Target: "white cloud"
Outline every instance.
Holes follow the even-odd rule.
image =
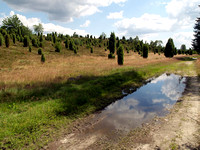
[[[166,6],[166,11],[170,16],[171,17],[178,18],[182,19],[180,18],[190,17],[191,19],[195,19],[198,14],[199,10],[198,6],[199,4],[199,0],[171,0]]]
[[[64,27],[50,23],[44,24],[43,22],[42,24],[44,28],[44,32],[47,33],[55,32],[65,34],[63,35],[67,34],[69,35],[73,35],[74,31],[75,32],[80,35],[84,35],[83,36],[87,34],[88,34],[85,30],[81,30],[77,29],[74,30],[69,28]]]
[[[177,33],[176,33],[171,37],[176,40],[176,45],[180,46],[176,48],[178,48],[179,49],[182,44],[185,44],[188,50],[190,48],[191,44],[191,39],[193,38],[193,34],[195,33],[191,32],[179,32]]]
[[[153,104],[160,103],[162,103],[166,101],[166,99],[154,99],[152,100]]]
[[[88,27],[90,24],[91,23],[90,20],[85,20],[87,21],[83,24],[79,26],[81,27]]]
[[[123,11],[118,12],[110,13],[109,14],[107,17],[107,19],[122,19],[123,17]]]
[[[10,16],[12,16],[16,14],[14,13],[16,12],[12,11],[10,12]]]
[[[138,18],[134,17],[129,19],[130,18],[126,18],[119,21],[115,23],[115,25],[119,31],[124,32],[127,34],[132,35],[136,35],[153,33],[166,32],[171,31],[173,27],[176,22],[176,19],[170,19],[166,17],[162,17],[159,15],[151,14],[147,14],[147,13]]]
[[[38,11],[42,12],[47,13],[50,19],[53,20],[63,21],[65,22],[72,21],[74,17],[86,16],[94,14],[97,12],[100,12],[99,8],[102,7],[106,7],[112,4],[112,3],[119,4],[126,2],[126,0],[106,0],[102,1],[96,0],[82,0],[84,1],[76,0],[62,0],[56,1],[42,0],[22,0],[18,1],[8,0],[2,0],[4,1],[13,8],[19,11]]]

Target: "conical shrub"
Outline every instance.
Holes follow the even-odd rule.
[[[9,47],[10,45],[10,36],[7,34],[6,33],[5,40],[6,47]]]

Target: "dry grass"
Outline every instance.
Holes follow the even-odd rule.
[[[20,83],[48,81],[51,81],[57,78],[68,78],[73,76],[84,75],[100,75],[114,68],[121,68],[117,64],[117,59],[113,60],[108,60],[107,55],[103,57],[101,56],[95,56],[87,55],[77,56],[53,55],[46,55],[46,61],[43,65],[40,61],[40,56],[32,54],[28,54],[25,58],[23,57],[17,60],[15,60],[9,68],[4,68],[4,70],[0,72],[0,80],[6,83],[11,83],[15,82]],[[135,67],[143,66],[149,64],[158,63],[162,63],[170,61],[175,61],[175,59],[171,59],[165,58],[162,54],[161,56],[152,54],[150,54],[148,59],[144,59],[136,54],[131,53],[131,54],[125,56],[124,66]]]

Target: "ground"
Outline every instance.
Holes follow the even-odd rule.
[[[76,121],[72,129],[65,136],[49,144],[45,149],[69,149],[73,150],[84,149],[130,149],[147,150],[154,149],[158,150],[173,149],[171,150],[181,149],[196,150],[200,149],[200,87],[199,80],[195,71],[191,69],[190,76],[184,74],[187,78],[187,86],[183,95],[169,112],[171,113],[164,117],[155,117],[151,122],[144,124],[140,127],[131,131],[126,135],[118,133],[114,136],[105,134],[100,132],[96,132],[92,130],[94,124],[98,124],[99,119],[100,120],[104,118],[96,118],[98,115],[93,114],[81,120]],[[192,65],[193,62],[186,61],[184,65]]]
[[[104,48],[95,48],[92,55],[89,50],[82,46],[76,55],[71,51],[63,48],[61,53],[55,53],[54,48],[51,44],[47,42],[43,50],[46,58],[46,63],[41,63],[41,56],[37,54],[37,48],[33,48],[31,53],[20,43],[10,46],[10,48],[0,47],[0,149],[124,149],[138,149],[143,148],[151,149],[157,147],[170,147],[174,149],[182,145],[181,140],[185,139],[186,133],[187,125],[194,126],[189,133],[196,132],[199,119],[193,108],[194,105],[197,110],[199,96],[198,91],[199,82],[194,67],[196,63],[198,75],[200,72],[200,59],[194,62],[191,56],[178,55],[173,58],[167,58],[163,55],[149,53],[149,57],[145,59],[140,56],[135,52],[125,53],[124,66],[119,66],[116,59],[108,59],[107,57],[109,52],[104,50]],[[176,104],[169,115],[164,118],[156,118],[147,124],[143,124],[143,126],[125,134],[119,131],[114,132],[108,135],[105,133],[95,131],[94,127],[102,118],[98,116],[99,111],[114,101],[123,96],[121,90],[128,89],[131,87],[135,88],[142,85],[146,79],[165,73],[164,72],[175,73],[188,76],[188,87],[181,102]],[[180,135],[174,139],[175,135],[167,131],[172,128],[170,125],[178,126],[172,131]],[[165,135],[168,142],[159,141]],[[198,146],[198,143],[188,145],[192,147]],[[191,138],[194,138],[194,142],[198,137],[192,135]],[[167,136],[170,133],[173,137]],[[187,116],[194,118],[192,119],[188,118]],[[179,120],[176,121],[176,116]],[[200,56],[193,56],[197,58]],[[178,118],[180,115],[182,119]]]

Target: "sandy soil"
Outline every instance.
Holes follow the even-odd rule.
[[[64,137],[53,142],[48,145],[45,149],[51,149],[49,150],[60,149],[78,150],[87,149],[125,149],[148,150],[154,149],[158,150],[173,149],[173,150],[177,149],[200,150],[200,85],[199,80],[197,76],[187,77],[187,86],[183,95],[177,102],[174,106],[170,111],[168,115],[160,118],[156,117],[150,122],[142,125],[142,127],[137,128],[132,131],[128,133],[122,133],[115,131],[111,134],[107,134],[100,131],[93,130],[95,125],[103,118],[98,118],[98,114],[93,114],[83,119],[77,120],[74,125],[71,129]]]

